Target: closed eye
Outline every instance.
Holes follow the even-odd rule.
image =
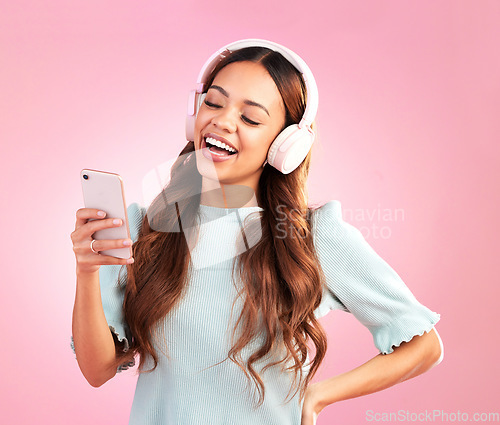
[[[249,119],[243,115],[241,117],[243,121],[247,122],[249,124],[254,125],[258,125],[260,124],[256,122]]]
[[[258,126],[256,125],[260,125],[261,124],[250,119],[243,115],[241,117],[243,121],[251,125]],[[210,102],[206,100],[204,100],[204,102],[208,107],[215,108],[221,108],[222,106]]]
[[[214,104],[206,100],[204,100],[204,102],[207,106],[211,107],[215,107],[219,108],[222,106]]]

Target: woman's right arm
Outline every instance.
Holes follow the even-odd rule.
[[[75,302],[73,311],[72,332],[75,352],[80,369],[90,385],[97,387],[101,386],[116,374],[116,351],[114,339],[107,323],[102,305],[99,278],[99,269],[101,265],[121,265],[133,263],[133,259],[122,259],[92,252],[90,247],[93,233],[103,228],[123,226],[121,220],[104,217],[98,209],[83,208],[77,211],[75,230],[71,235],[76,261],[76,274],[77,278]],[[94,250],[99,251],[130,246],[133,242],[129,239],[121,239],[119,240],[103,240],[95,241],[93,245]]]

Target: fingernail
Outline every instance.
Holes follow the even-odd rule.
[[[132,245],[131,241],[129,240],[125,240],[124,242],[123,240],[123,245],[126,246],[128,246]]]
[[[103,211],[98,211],[97,214],[99,217],[105,217],[106,213]]]
[[[121,220],[119,219],[114,219],[113,222],[113,224],[118,225],[122,224],[121,223]]]
[[[129,264],[130,264],[134,263],[134,259],[132,258],[128,258],[126,263]]]

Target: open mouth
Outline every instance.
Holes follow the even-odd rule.
[[[230,156],[239,152],[237,150],[218,140],[211,137],[206,137],[203,139],[202,150],[205,146],[212,153],[218,156]]]

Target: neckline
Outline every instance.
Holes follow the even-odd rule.
[[[263,211],[264,209],[259,206],[238,207],[228,208],[224,207],[208,206],[210,205],[199,204],[200,208],[200,209],[204,209],[210,211],[214,211],[221,212],[226,211],[230,212],[238,210],[239,211],[251,211],[249,210]]]
[[[228,208],[211,206],[200,204],[199,207],[199,217],[202,223],[209,222],[213,220],[223,219],[232,221],[236,222],[240,222],[245,219],[249,216],[253,214],[261,214],[264,209],[258,206],[254,206],[234,208]]]

